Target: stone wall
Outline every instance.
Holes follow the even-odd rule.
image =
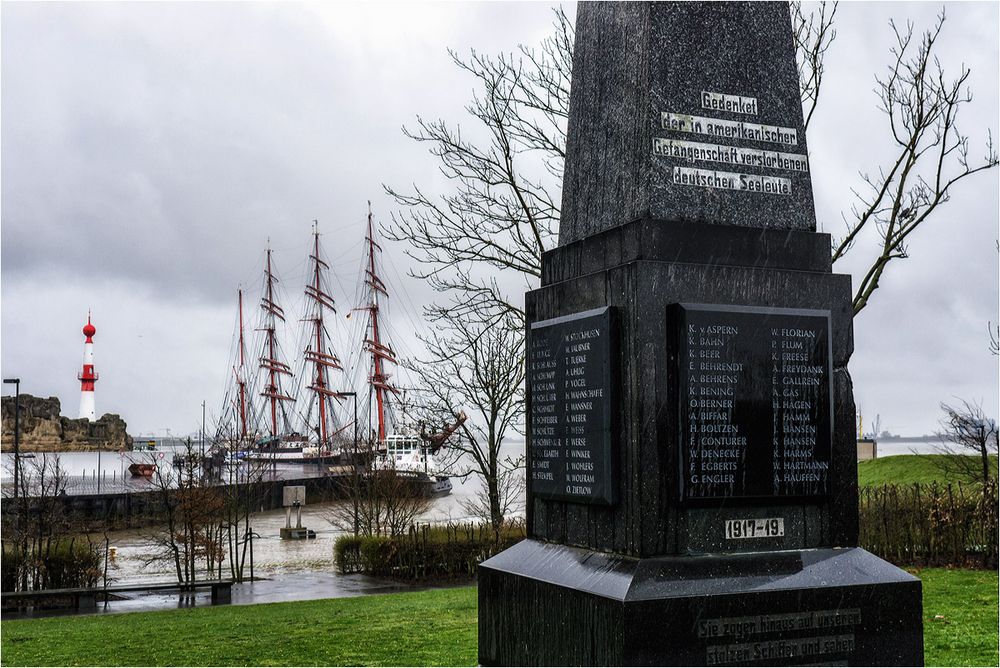
[[[20,398],[20,447],[22,451],[46,452],[51,451],[130,450],[132,446],[132,439],[127,433],[127,425],[118,414],[106,414],[94,422],[83,419],[72,419],[61,415],[60,399],[53,397],[45,398],[22,394]],[[3,396],[2,404],[2,452],[13,451],[15,412],[15,396]]]

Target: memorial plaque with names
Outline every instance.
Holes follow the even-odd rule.
[[[614,464],[612,424],[615,413],[611,357],[614,353],[614,311],[610,306],[531,324],[528,337],[527,404],[530,428],[529,437],[528,479],[532,493],[540,498],[586,503],[611,504],[615,502],[616,482],[613,472]]]
[[[676,304],[668,308],[668,328],[672,359],[676,360],[681,435],[681,498],[688,501],[741,498],[798,498],[828,495],[832,434],[832,383],[830,315],[829,311],[690,304]]]

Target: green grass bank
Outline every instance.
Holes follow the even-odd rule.
[[[70,617],[4,622],[2,628],[2,666],[29,665],[191,665],[475,665],[477,661],[477,588],[466,587],[357,598],[78,617]],[[924,581],[925,648],[927,665],[997,665],[998,621],[997,572],[927,569],[917,572]]]
[[[858,483],[860,487],[887,485],[907,485],[915,483],[929,484],[933,482],[943,483],[956,482],[950,479],[940,463],[947,455],[927,454],[929,455],[897,455],[858,462]],[[998,456],[991,456],[990,461],[993,476],[997,477],[998,465]]]
[[[923,603],[925,662],[927,666],[996,666],[1000,660],[998,653],[998,577],[998,571],[934,569],[907,569],[923,580]]]

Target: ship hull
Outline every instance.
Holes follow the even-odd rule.
[[[451,493],[453,486],[449,476],[433,475],[418,471],[395,470],[396,475],[406,481],[408,489],[414,496],[425,497],[436,497],[445,496]]]

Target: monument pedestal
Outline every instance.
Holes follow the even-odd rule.
[[[725,555],[675,556],[635,559],[528,539],[480,565],[479,662],[484,665],[777,665],[922,665],[921,590],[918,579],[859,548],[799,550]]]
[[[541,287],[526,294],[529,355],[550,354],[546,358],[529,357],[527,468],[531,475],[527,518],[530,537],[637,557],[750,550],[855,546],[857,530],[855,411],[847,363],[853,350],[850,277],[830,273],[829,235],[810,232],[689,223],[642,218],[544,253]],[[574,465],[583,460],[597,479],[614,489],[614,504],[596,504],[549,493],[536,476]],[[760,326],[738,325],[739,334],[702,334],[691,344],[678,330],[688,326],[674,316],[678,304],[712,304],[717,331],[730,331],[731,309],[749,309]],[[771,327],[786,329],[788,319],[768,311],[824,313],[825,322],[816,326],[826,341],[808,351],[774,348],[779,359],[771,364],[772,346],[793,344],[770,334]],[[770,470],[784,474],[778,466],[820,466],[825,488],[816,494],[791,481],[765,499],[752,486],[762,480],[770,493]],[[781,519],[781,537],[726,537],[723,522],[732,519]],[[690,498],[692,464],[699,475],[714,473],[689,457],[694,451],[739,482],[701,489],[714,498]],[[786,409],[771,397],[802,386],[783,385],[790,368],[822,368],[822,374],[788,379],[816,384],[787,399],[807,407]],[[548,340],[572,335],[565,327],[575,322],[580,335],[601,328],[601,339],[587,339],[588,349],[580,353],[576,340],[560,348]],[[601,394],[586,412],[579,438],[574,432],[578,397]],[[572,316],[612,309],[615,315],[604,325]],[[815,432],[810,454],[792,444],[804,428]],[[590,372],[595,359],[608,354],[614,377]],[[772,440],[783,450],[799,455],[772,463]],[[567,425],[561,432],[543,436],[544,419]],[[581,450],[580,437],[591,450],[586,459],[565,456]],[[553,391],[542,381],[554,362]],[[565,364],[583,354],[588,358],[584,364]],[[788,469],[789,474],[813,469]]]
[[[786,3],[579,3],[558,247],[542,254],[541,286],[526,295],[526,540],[481,564],[479,574],[479,659],[487,665],[922,665],[922,589],[919,580],[858,547],[858,507],[854,400],[848,365],[853,349],[851,279],[832,273],[830,235],[817,233],[789,9]]]

